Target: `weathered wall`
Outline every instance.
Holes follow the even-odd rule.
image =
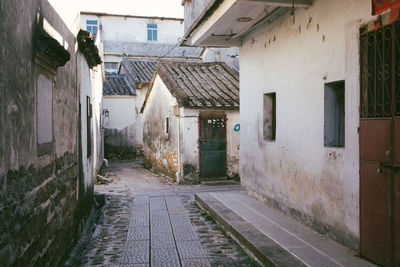
[[[101,166],[103,157],[103,135],[100,124],[102,105],[102,80],[101,65],[96,66],[92,69],[90,69],[84,56],[80,53],[77,54],[78,63],[80,102],[81,113],[80,116],[80,126],[81,136],[80,140],[81,144],[81,159],[84,191],[92,190],[95,177]],[[87,97],[89,97],[92,105],[92,117],[90,120],[90,132],[88,132],[87,121],[88,123],[87,112]],[[91,152],[88,156],[88,134],[90,134],[90,148]]]
[[[104,140],[106,148],[115,152],[125,153],[129,151],[135,151],[137,145],[136,140],[137,130],[136,110],[135,112],[136,104],[136,96],[104,96],[103,103],[103,109],[107,109],[109,112],[109,117],[104,119],[104,128],[105,126]],[[112,151],[104,151],[107,153]]]
[[[358,248],[359,230],[359,141],[357,131],[359,123],[359,26],[371,19],[371,1],[316,0],[311,8],[305,9],[296,9],[295,20],[287,14],[269,25],[265,25],[246,36],[240,49],[240,67],[241,131],[240,168],[242,184],[249,192],[274,204],[278,207],[302,220],[321,232],[327,233],[335,239],[354,248]],[[345,79],[345,148],[324,147],[324,83]],[[272,142],[263,140],[263,94],[276,91],[276,140]]]
[[[0,111],[0,141],[0,224],[0,266],[59,266],[64,256],[74,244],[78,237],[80,227],[84,222],[85,210],[81,208],[81,195],[78,188],[77,117],[78,119],[77,64],[75,50],[75,37],[79,28],[79,14],[69,2],[67,6],[60,7],[61,2],[40,0],[25,1],[19,0],[6,0],[0,2],[0,53],[1,57],[0,72]],[[37,12],[40,8],[41,16],[60,34],[58,38],[71,55],[71,60],[63,67],[59,67],[55,75],[49,75],[52,87],[52,98],[50,105],[53,111],[50,132],[50,145],[46,153],[38,155],[37,133],[40,129],[36,126],[37,78],[42,71],[35,62],[35,56],[32,42]],[[55,10],[63,10],[63,15],[58,14]]]
[[[181,168],[182,180],[186,182],[194,181],[195,182],[199,180],[199,118],[200,113],[206,113],[225,114],[227,119],[226,124],[227,157],[226,159],[227,175],[230,177],[235,177],[239,176],[239,162],[240,140],[240,131],[234,131],[235,125],[240,124],[240,116],[238,110],[234,111],[229,110],[225,111],[208,109],[203,110],[195,109],[181,108],[180,113],[181,139]]]
[[[102,114],[103,106],[103,88],[104,76],[103,72],[104,66],[104,62],[94,67],[90,70],[90,74],[92,85],[92,92],[93,99],[92,103],[93,107],[93,119],[92,117],[93,125],[93,153],[94,157],[93,162],[93,169],[95,174],[99,171],[102,166],[104,157],[104,132],[103,128],[104,118]],[[99,54],[103,61],[104,61],[102,53],[103,53],[103,48],[100,37],[94,41],[99,50]]]
[[[185,34],[188,30],[190,26],[191,27],[193,23],[197,21],[202,13],[208,5],[212,4],[215,0],[201,0],[203,1],[195,0],[186,0],[184,3],[184,18],[185,18],[184,22],[184,26]]]
[[[206,48],[202,58],[204,62],[224,62],[233,69],[238,72],[239,72],[239,48],[235,47],[230,47],[232,48]]]
[[[227,134],[226,132],[227,140],[227,175],[230,177],[236,177],[240,175],[239,168],[240,144],[240,113],[237,109],[237,111],[227,111],[226,114],[227,120],[226,124]]]
[[[176,174],[178,171],[178,142],[179,140],[178,119],[174,114],[174,108],[177,104],[176,100],[170,93],[163,83],[159,76],[157,75],[154,84],[143,112],[143,143],[143,150],[145,157],[146,163],[156,171],[162,172],[174,179],[177,179]],[[169,134],[165,132],[165,118],[169,116],[170,128]]]

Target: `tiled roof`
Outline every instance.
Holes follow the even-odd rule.
[[[171,93],[177,100],[180,106],[202,108],[216,108],[235,109],[239,108],[239,75],[225,64],[221,62],[203,63],[169,62],[159,62],[157,66],[157,73],[161,78]]]
[[[125,73],[128,78],[132,84],[141,83],[150,83],[152,79],[156,66],[156,60],[146,59],[124,59],[121,63],[121,69],[120,73]]]
[[[103,87],[103,94],[106,95],[136,95],[135,90],[129,82],[126,76],[122,74],[110,74],[105,77],[106,80]]]

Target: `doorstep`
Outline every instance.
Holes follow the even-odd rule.
[[[362,266],[376,266],[369,262],[356,256],[357,252],[351,250],[317,233],[291,218],[240,191],[235,191],[231,192],[202,192],[195,195],[196,203],[202,208],[213,215],[217,221],[245,250],[251,254],[261,263],[266,266]]]

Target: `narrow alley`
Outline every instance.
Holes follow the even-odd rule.
[[[93,213],[81,238],[68,261],[66,266],[259,266],[236,243],[226,236],[224,232],[213,220],[211,216],[204,213],[194,204],[194,193],[205,191],[230,191],[239,189],[238,185],[209,186],[193,185],[176,185],[168,178],[153,173],[141,167],[141,161],[111,162],[104,175],[110,180],[103,184],[95,184],[95,196],[97,207]]]
[[[207,266],[348,267],[400,267],[400,0],[115,0],[31,0],[0,0],[0,267],[150,266],[157,267]]]

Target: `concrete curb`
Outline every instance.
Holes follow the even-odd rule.
[[[195,202],[204,210],[210,213],[225,230],[229,234],[239,243],[239,245],[255,257],[259,262],[265,266],[307,266],[273,240],[269,238],[252,225],[223,204],[215,198],[209,193],[204,192],[195,194]]]

